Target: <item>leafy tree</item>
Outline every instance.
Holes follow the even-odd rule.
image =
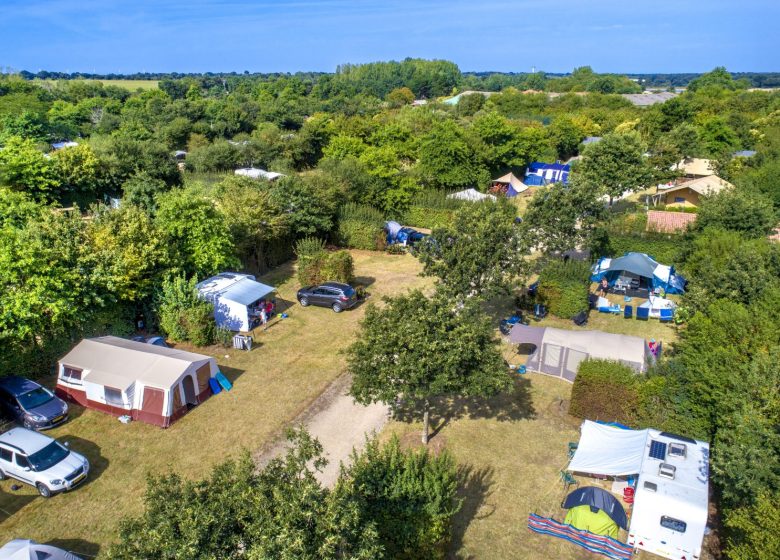
[[[195,277],[188,279],[182,275],[164,279],[155,295],[155,305],[159,323],[161,329],[173,342],[189,341],[198,346],[205,346],[214,342],[215,326],[213,316],[214,309],[212,304],[199,298],[199,294],[196,286],[197,281]]]
[[[86,228],[84,250],[80,261],[89,273],[90,281],[108,301],[136,302],[150,296],[160,273],[168,261],[167,246],[163,237],[154,225],[150,217],[141,209],[131,205],[117,209],[102,209],[97,212]]]
[[[521,228],[526,235],[528,244],[540,249],[545,253],[560,253],[589,244],[595,231],[596,226],[605,214],[604,204],[593,190],[584,185],[575,177],[569,188],[559,183],[538,191],[529,202]]]
[[[474,185],[489,180],[489,175],[486,170],[477,164],[477,155],[472,147],[468,142],[464,131],[455,123],[450,120],[436,124],[431,132],[421,139],[419,149],[419,170],[426,183],[435,188],[449,189]]]
[[[388,93],[385,99],[391,107],[397,108],[402,106],[411,104],[414,100],[414,94],[407,86],[394,89]]]
[[[721,66],[714,69],[710,73],[705,73],[689,82],[687,88],[690,92],[695,92],[701,89],[708,88],[715,88],[732,90],[747,87],[744,81],[735,81],[726,68]]]
[[[463,301],[472,297],[486,297],[507,291],[511,282],[525,273],[524,255],[528,252],[529,245],[515,222],[515,208],[502,200],[497,203],[487,202],[464,205],[455,213],[453,223],[446,227],[436,228],[428,239],[420,245],[418,256],[424,267],[423,274],[438,277],[440,286],[458,301]]]
[[[650,179],[650,171],[644,157],[645,149],[638,134],[633,132],[623,134],[606,134],[600,142],[588,145],[583,152],[582,160],[574,172],[580,177],[582,184],[602,194],[607,194],[610,198],[610,204],[614,197],[620,197],[624,191],[631,191],[644,187]]]
[[[204,276],[240,266],[235,254],[236,248],[225,216],[212,201],[196,188],[187,188],[164,193],[157,197],[158,209],[155,218],[155,225],[167,236],[177,263],[181,263],[183,270],[189,274]]]
[[[34,219],[44,211],[45,207],[42,205],[33,201],[30,196],[25,193],[14,191],[6,187],[0,187],[0,229],[6,226],[16,229],[22,229],[28,221]]]
[[[554,120],[547,130],[550,138],[550,142],[555,149],[559,159],[566,160],[577,154],[579,145],[586,136],[583,129],[577,125],[571,117],[564,115]]]
[[[377,529],[379,539],[387,558],[402,559],[414,559],[418,558],[443,559],[449,542],[452,519],[461,507],[462,501],[456,498],[458,482],[455,462],[447,450],[435,456],[424,449],[403,452],[396,436],[381,447],[376,439],[369,440],[361,453],[353,452],[351,465],[342,471],[334,493],[347,495],[357,504],[362,518],[372,521]]]
[[[123,195],[122,199],[125,203],[133,205],[143,209],[147,212],[153,215],[156,211],[157,206],[156,197],[160,194],[168,191],[170,188],[165,182],[150,175],[146,171],[141,171],[127,180],[122,187]]]
[[[58,186],[56,174],[51,161],[45,157],[43,153],[37,149],[32,140],[15,137],[7,139],[0,153],[0,185],[4,185],[18,191],[28,192],[33,196],[40,199],[50,196],[54,188]]]
[[[63,189],[67,189],[74,192],[94,193],[97,189],[97,180],[100,162],[91,148],[88,144],[80,144],[73,147],[56,151],[52,156],[52,160],[55,172],[58,177],[58,181]]]
[[[203,172],[224,171],[235,169],[238,165],[240,154],[238,147],[233,145],[226,141],[221,140],[209,145],[194,149],[188,153],[187,160],[187,165],[192,167],[194,170]]]
[[[768,490],[760,496],[754,505],[743,507],[727,514],[725,524],[730,533],[727,539],[726,550],[728,557],[733,560],[773,560],[777,558],[776,552],[780,549],[780,511],[777,507],[780,494],[776,489]]]
[[[438,295],[429,299],[418,290],[385,301],[386,305],[382,309],[371,304],[366,313],[359,338],[348,350],[348,365],[353,378],[350,394],[359,402],[366,403],[379,401],[392,405],[400,398],[420,404],[423,410],[422,442],[428,444],[430,404],[433,397],[450,394],[476,396],[488,396],[509,388],[512,382],[498,348],[494,332],[489,320],[472,299],[459,309],[448,298]]]
[[[485,97],[480,93],[474,93],[466,95],[462,95],[458,100],[456,107],[458,115],[468,117],[475,115],[485,104]]]
[[[336,193],[334,187],[325,181],[312,178],[305,180],[295,177],[285,177],[274,183],[270,189],[271,199],[282,212],[286,214],[288,227],[291,233],[297,237],[320,234],[325,235],[333,229],[336,210]]]
[[[473,120],[470,133],[476,136],[475,142],[478,154],[488,168],[491,174],[499,173],[510,167],[524,168],[532,161],[540,157],[546,149],[547,141],[544,129],[540,127],[528,127],[522,128],[511,123],[494,111],[478,116]]]
[[[759,193],[741,189],[730,189],[704,199],[700,206],[695,224],[695,228],[700,231],[710,228],[720,229],[737,232],[749,238],[760,238],[765,237],[774,230],[778,221],[778,215],[771,200]]]

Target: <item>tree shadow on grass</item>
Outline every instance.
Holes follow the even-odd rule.
[[[0,523],[4,522],[9,519],[15,514],[22,509],[36,498],[38,494],[28,493],[22,493],[23,490],[29,487],[22,483],[13,479],[9,479],[3,483],[10,491],[11,484],[22,488],[19,492],[12,491],[8,492],[3,488],[0,488]]]
[[[92,558],[97,557],[101,547],[99,544],[90,542],[80,539],[55,539],[44,543],[67,551],[82,558]]]
[[[515,379],[514,387],[510,391],[487,398],[481,397],[444,396],[431,399],[431,432],[430,437],[434,437],[450,422],[461,418],[478,419],[492,419],[500,421],[512,421],[536,418],[536,412],[534,408],[530,391],[530,379],[523,377]],[[394,419],[405,422],[421,421],[423,414],[423,407],[421,402],[404,402],[394,407]]]
[[[463,541],[466,530],[473,521],[486,518],[493,514],[495,507],[491,504],[487,504],[486,500],[492,495],[492,488],[494,484],[494,471],[492,467],[486,467],[477,469],[469,465],[459,465],[458,470],[458,486],[457,497],[462,500],[462,506],[458,513],[454,516],[452,524],[452,534],[449,549],[448,558],[470,560],[472,556],[459,556],[458,551],[463,547]]]
[[[245,370],[228,366],[220,365],[219,368],[222,373],[227,377],[231,384],[235,384],[236,380],[245,372]],[[253,346],[253,350],[256,348]]]

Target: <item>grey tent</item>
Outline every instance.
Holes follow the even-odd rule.
[[[563,504],[563,509],[568,509],[583,505],[588,505],[604,511],[621,529],[628,529],[628,521],[625,511],[623,507],[615,496],[603,489],[598,487],[589,486],[576,489],[568,495]]]
[[[579,364],[587,358],[611,360],[621,362],[639,372],[644,372],[650,354],[645,340],[638,337],[608,333],[594,330],[584,331],[573,331],[547,327],[533,327],[518,323],[513,326],[509,334],[510,342],[518,344],[529,344],[535,346],[526,363],[528,369],[573,381],[576,376]]]
[[[0,560],[81,560],[81,558],[62,549],[47,545],[40,544],[34,541],[26,539],[14,539],[0,549]]]

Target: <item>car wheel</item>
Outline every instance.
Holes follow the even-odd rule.
[[[304,297],[301,297],[299,300],[300,305],[304,307],[308,306],[309,305],[309,301],[308,298]]]
[[[332,306],[333,311],[336,313],[340,313],[343,309],[341,305],[337,303],[334,303]]]
[[[45,498],[49,498],[52,496],[52,492],[46,485],[42,483],[38,483],[36,486],[38,491],[41,496]]]

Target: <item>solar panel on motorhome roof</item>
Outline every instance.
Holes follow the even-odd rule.
[[[649,457],[661,460],[665,460],[666,456],[667,444],[662,442],[656,441],[651,441],[650,448],[648,455]]]

